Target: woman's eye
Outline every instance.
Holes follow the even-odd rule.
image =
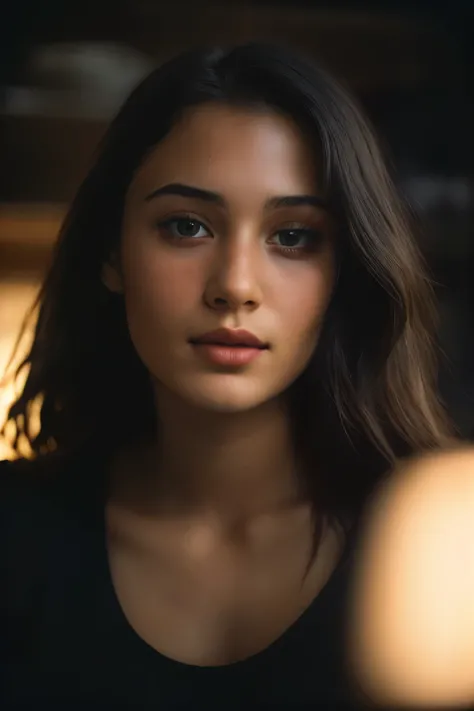
[[[321,240],[322,236],[319,231],[306,228],[280,229],[274,236],[272,243],[284,250],[297,250],[310,249],[316,247]]]
[[[174,237],[180,239],[205,237],[209,235],[209,232],[205,225],[196,219],[184,217],[172,218],[160,223],[159,227],[163,227]]]

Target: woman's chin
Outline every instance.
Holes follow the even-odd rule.
[[[244,393],[240,394],[234,392],[230,393],[214,391],[210,393],[195,392],[187,399],[190,404],[208,413],[235,414],[242,413],[253,410],[261,406],[266,402],[266,398],[250,397]]]
[[[181,398],[191,405],[204,411],[226,414],[235,414],[253,410],[263,405],[274,398],[277,393],[270,392],[254,380],[250,382],[243,379],[235,380],[227,379],[223,382],[216,379],[212,382],[207,382],[203,379],[198,383],[190,384],[181,390]]]
[[[276,401],[287,388],[289,384],[285,382],[268,382],[264,378],[246,373],[232,374],[228,373],[198,374],[193,373],[191,377],[172,377],[168,379],[163,378],[155,380],[155,389],[158,407],[166,408],[167,401],[175,399],[179,401],[181,407],[188,406],[192,409],[200,410],[204,413],[237,414],[253,411]]]

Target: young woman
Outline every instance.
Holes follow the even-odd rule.
[[[434,393],[431,293],[403,213],[371,131],[352,99],[324,72],[286,50],[254,44],[226,51],[217,49],[189,52],[152,73],[132,94],[110,128],[67,217],[41,294],[34,342],[24,364],[29,376],[10,412],[5,431],[15,430],[15,445],[28,438],[35,459],[3,464],[1,480],[6,570],[3,609],[9,700],[117,704],[164,709],[183,705],[227,708],[278,702],[330,705],[347,698],[344,670],[344,600],[355,533],[366,498],[397,457],[441,445],[449,430]],[[41,431],[32,436],[32,404],[41,400]]]

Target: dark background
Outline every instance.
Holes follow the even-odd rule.
[[[441,378],[442,393],[464,436],[474,435],[474,289],[471,278],[474,273],[474,152],[473,148],[474,66],[474,2],[406,2],[399,0],[373,2],[278,0],[212,2],[143,0],[32,0],[10,3],[1,11],[0,29],[0,348],[10,342],[18,321],[4,318],[14,299],[13,284],[36,285],[44,271],[61,216],[87,168],[98,139],[122,99],[144,71],[181,50],[206,43],[233,43],[253,39],[283,40],[317,58],[357,93],[378,129],[401,190],[421,219],[420,240],[437,286],[442,320],[439,337],[445,355]]]

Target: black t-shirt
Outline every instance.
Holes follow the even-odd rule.
[[[150,647],[129,625],[116,597],[109,570],[105,541],[103,471],[100,458],[88,457],[48,477],[35,473],[34,465],[28,473],[7,462],[0,462],[1,584],[1,660],[4,682],[0,708],[91,709],[119,708],[168,710],[176,708],[217,709],[246,708],[278,705],[290,708],[304,705],[319,708],[352,708],[348,695],[343,662],[345,596],[348,587],[351,556],[349,548],[328,583],[303,615],[272,645],[247,660],[222,667],[197,667],[170,660]]]

